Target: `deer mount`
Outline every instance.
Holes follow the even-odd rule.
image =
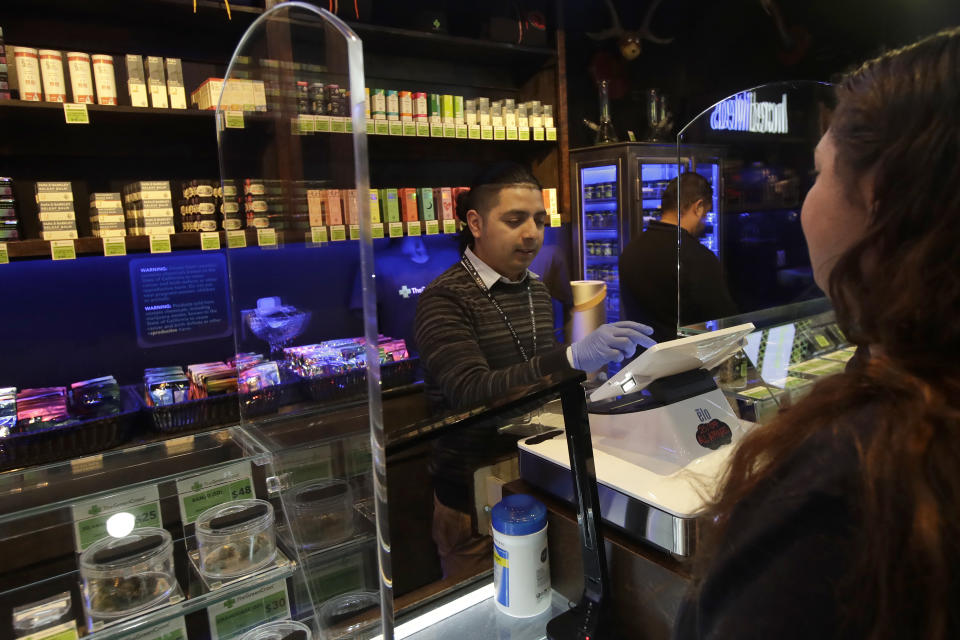
[[[599,41],[616,38],[621,55],[627,60],[635,60],[642,52],[642,41],[646,40],[658,44],[670,44],[674,38],[662,38],[653,33],[650,27],[654,13],[662,0],[653,0],[648,8],[641,27],[636,30],[626,30],[622,26],[612,0],[604,0],[607,6],[611,16],[612,27],[599,32],[591,32],[587,34],[591,39]]]

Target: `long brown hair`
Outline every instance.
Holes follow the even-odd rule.
[[[860,468],[852,469],[860,488],[851,524],[856,551],[837,597],[839,613],[850,629],[864,629],[874,639],[913,637],[941,639],[960,634],[960,605],[954,599],[960,587],[960,483],[960,251],[960,31],[954,28],[874,59],[848,75],[837,89],[838,104],[830,125],[841,178],[856,199],[855,183],[866,174],[874,178],[866,234],[841,257],[830,274],[830,293],[839,322],[854,343],[875,348],[867,364],[818,384],[811,395],[741,441],[703,521],[710,523],[698,576],[709,570],[709,558],[722,544],[736,505],[773,477],[813,435],[855,443]],[[871,424],[866,434],[844,418],[870,408]]]

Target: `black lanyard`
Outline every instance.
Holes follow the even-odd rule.
[[[478,287],[487,297],[500,314],[504,322],[511,334],[519,350],[524,362],[529,362],[529,358],[519,336],[513,326],[511,321],[498,302],[492,295],[472,263],[464,254],[461,259],[461,264],[473,278]],[[533,339],[533,355],[536,355],[537,347],[537,343],[535,313],[532,297],[531,288],[528,280],[526,287]]]

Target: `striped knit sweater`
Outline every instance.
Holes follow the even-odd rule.
[[[441,410],[471,408],[493,400],[512,387],[533,383],[548,374],[570,369],[563,345],[555,345],[551,298],[545,286],[538,279],[530,278],[536,320],[537,352],[525,363],[516,343],[500,314],[461,264],[457,263],[436,278],[420,296],[416,318],[416,338],[425,372],[426,392],[435,407]],[[465,427],[455,427],[437,441],[431,463],[438,498],[445,505],[465,511],[469,510],[468,488],[472,471],[516,449],[516,437],[497,435],[495,423]],[[510,319],[528,355],[532,354],[533,342],[526,283],[510,284],[501,281],[494,284],[490,291]]]

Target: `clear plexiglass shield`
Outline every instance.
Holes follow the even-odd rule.
[[[291,616],[324,638],[390,636],[392,606],[380,398],[381,370],[387,387],[403,377],[408,358],[403,343],[377,334],[369,206],[364,79],[361,41],[339,18],[305,3],[287,2],[270,9],[254,22],[236,49],[223,84],[211,88],[217,115],[222,180],[210,201],[199,194],[204,185],[184,185],[188,220],[203,230],[214,223],[226,230],[226,252],[235,307],[235,364],[242,425],[272,453],[271,495],[282,505],[282,521],[278,523],[278,545],[300,565],[289,590]]]

